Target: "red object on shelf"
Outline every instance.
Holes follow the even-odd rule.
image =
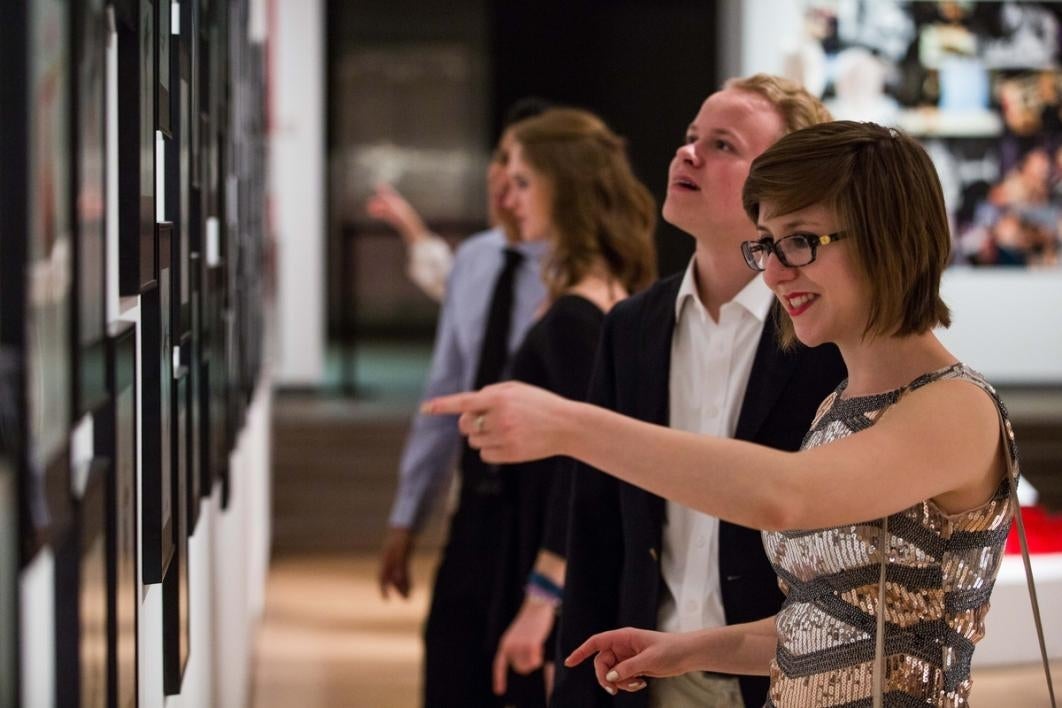
[[[1030,554],[1062,553],[1062,514],[1049,514],[1040,506],[1022,507],[1021,511],[1024,522]],[[1006,549],[1006,554],[1021,554],[1016,521],[1012,526],[1007,540]]]

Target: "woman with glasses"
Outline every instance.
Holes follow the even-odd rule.
[[[971,687],[970,664],[974,645],[983,635],[985,613],[1011,521],[1010,485],[1017,474],[1016,450],[1005,410],[990,385],[945,348],[931,331],[951,321],[938,289],[951,247],[940,183],[925,151],[909,137],[873,124],[834,121],[788,134],[754,161],[743,194],[744,208],[761,235],[742,246],[748,266],[761,272],[785,311],[780,334],[787,347],[837,343],[849,377],[824,401],[799,452],[788,453],[740,441],[694,435],[634,421],[605,410],[560,399],[530,387],[506,384],[427,403],[429,413],[461,413],[460,427],[485,460],[501,462],[566,454],[646,489],[733,522],[764,530],[765,548],[787,599],[777,616],[750,623],[672,635],[627,628],[593,636],[566,660],[573,665],[593,655],[598,682],[609,692],[641,690],[648,678],[694,671],[770,675],[769,705],[802,706],[886,701],[891,704],[967,705]]]

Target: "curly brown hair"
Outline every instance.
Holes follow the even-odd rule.
[[[553,196],[551,217],[555,228],[552,253],[544,271],[544,278],[552,300],[587,276],[598,262],[604,262],[610,277],[614,278],[630,292],[641,290],[652,282],[656,274],[656,259],[652,238],[656,222],[656,204],[649,191],[633,173],[623,140],[612,132],[600,118],[584,109],[556,108],[512,125],[513,136],[528,164],[548,181]]]

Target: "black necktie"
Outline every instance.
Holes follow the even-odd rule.
[[[516,270],[523,258],[522,254],[511,248],[506,248],[504,252],[505,259],[503,267],[496,280],[492,295],[473,388],[478,389],[501,380],[508,358],[508,342],[512,319],[514,282]],[[493,466],[483,463],[478,452],[470,448],[466,440],[463,445],[461,464],[464,490],[490,494],[497,493],[498,485]]]
[[[474,384],[477,390],[487,385],[498,382],[501,378],[508,358],[508,342],[512,317],[514,279],[517,268],[523,257],[519,252],[511,248],[506,248],[504,252],[505,262],[494,286]]]

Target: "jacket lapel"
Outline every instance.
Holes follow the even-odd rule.
[[[640,321],[640,331],[636,333],[637,340],[632,343],[639,351],[637,376],[639,381],[638,400],[638,417],[654,424],[669,425],[669,383],[672,343],[675,321],[675,302],[682,278],[680,274],[670,278],[662,287],[655,291],[655,297],[647,302],[644,315]],[[646,504],[655,534],[659,535],[665,511],[664,500],[650,493],[644,491],[641,495]]]
[[[778,344],[776,318],[780,314],[778,310],[779,304],[775,303],[767,317],[756,352],[734,437],[741,440],[753,440],[759,431],[765,419],[781,395],[794,372],[801,354],[799,346],[787,352],[781,351]]]

